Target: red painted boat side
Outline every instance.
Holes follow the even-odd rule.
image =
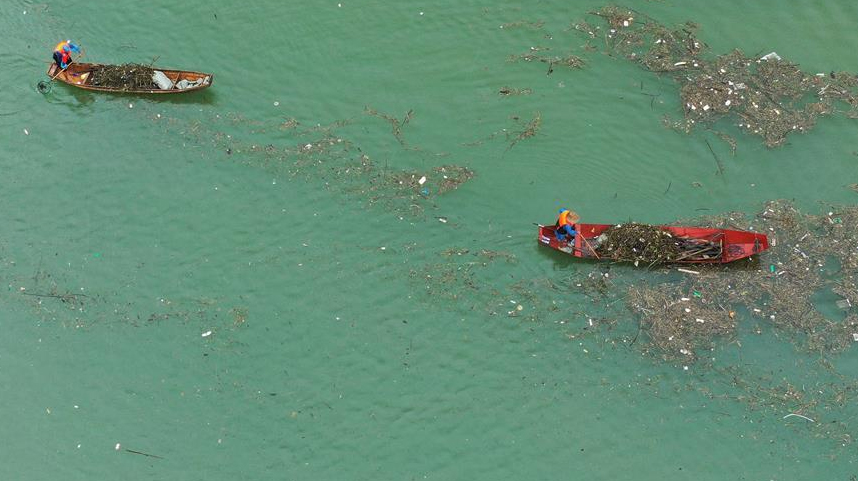
[[[766,234],[738,230],[698,227],[670,226],[656,226],[669,232],[678,237],[722,243],[722,256],[717,259],[695,260],[682,260],[677,263],[726,263],[745,258],[764,251],[770,247]],[[542,244],[575,257],[584,258],[599,258],[597,253],[592,249],[589,241],[596,238],[613,224],[588,224],[580,223],[574,226],[578,233],[573,244],[558,241],[555,234],[555,229],[553,225],[539,226],[538,241]]]

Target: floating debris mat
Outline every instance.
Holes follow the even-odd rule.
[[[161,88],[154,82],[153,77],[155,70],[151,67],[139,64],[124,64],[120,65],[95,65],[91,71],[88,84],[94,86],[115,88],[123,90],[142,90],[146,89],[151,90]]]
[[[642,262],[651,265],[684,261],[717,259],[721,257],[722,251],[720,243],[699,239],[691,239],[678,237],[658,226],[635,223],[629,223],[610,227],[597,238],[595,250],[602,257],[623,261],[633,262],[637,265]]]
[[[807,73],[774,52],[763,55],[747,55],[737,49],[718,56],[710,54],[707,44],[697,37],[698,24],[691,22],[675,27],[665,26],[631,9],[614,6],[607,6],[590,14],[607,23],[605,27],[582,21],[573,27],[593,40],[603,40],[609,53],[618,53],[649,71],[671,76],[679,85],[684,118],[678,121],[667,119],[665,123],[688,133],[697,125],[711,126],[723,117],[730,116],[738,126],[746,132],[761,137],[768,148],[783,145],[788,134],[806,132],[814,127],[817,117],[839,113],[849,118],[858,118],[858,76],[850,72]]]

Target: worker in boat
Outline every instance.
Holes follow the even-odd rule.
[[[558,219],[555,225],[555,232],[557,239],[562,242],[566,241],[567,235],[569,238],[569,242],[573,241],[577,232],[574,227],[576,222],[581,218],[578,215],[568,209],[562,208],[559,211]]]
[[[72,52],[76,53],[80,53],[80,48],[69,40],[59,42],[56,46],[53,53],[53,58],[56,63],[61,69],[65,69],[72,63],[71,54]]]

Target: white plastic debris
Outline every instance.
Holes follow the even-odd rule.
[[[212,331],[210,330],[201,334],[201,337],[207,337],[211,335],[212,333]]]
[[[25,135],[29,135],[29,133],[27,129],[25,128],[23,131]]]
[[[776,52],[772,52],[770,53],[765,55],[761,57],[761,60],[767,60],[765,61],[772,60],[781,60],[781,58]]]
[[[115,446],[115,450],[118,451],[120,450],[121,446],[121,444],[120,443],[116,443]]]
[[[418,181],[418,184],[422,185],[427,181],[426,176],[422,176]]]
[[[853,333],[852,336],[853,336],[853,340],[856,342],[858,342],[858,333]]]
[[[273,104],[274,106],[278,106],[280,105],[279,101],[275,101]]]

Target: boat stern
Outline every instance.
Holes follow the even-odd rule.
[[[539,225],[538,236],[538,242],[541,244],[564,253],[575,256],[579,256],[576,251],[576,247],[568,242],[560,241],[557,239],[554,226],[549,226]]]
[[[727,231],[724,240],[724,247],[723,262],[730,262],[741,259],[750,257],[765,251],[769,248],[769,242],[766,234],[752,232],[738,231]]]

